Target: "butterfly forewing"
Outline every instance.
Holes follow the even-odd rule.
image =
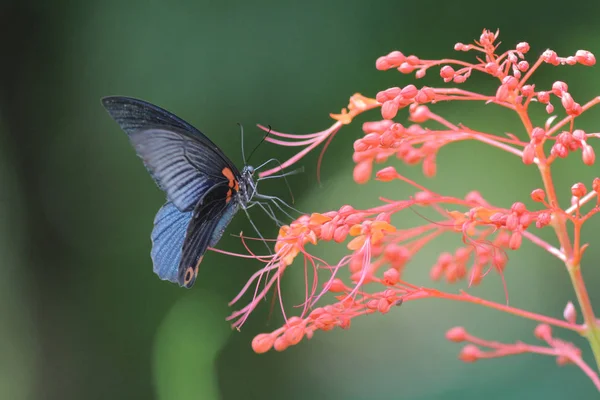
[[[224,168],[229,168],[239,177],[239,172],[217,146],[198,130],[169,112],[144,101],[125,97],[108,97],[103,99],[103,105],[114,119],[128,135],[132,144],[159,187],[166,192],[168,200],[174,204],[180,211],[192,211],[204,194],[212,187],[228,180],[221,172]]]
[[[112,117],[128,135],[132,144],[159,187],[166,192],[168,202],[160,209],[155,218],[152,234],[152,258],[155,272],[161,279],[172,281],[189,288],[194,284],[202,258],[208,247],[216,244],[239,207],[237,195],[241,178],[238,170],[216,145],[197,129],[164,109],[141,100],[125,97],[107,97],[102,100],[104,106]]]

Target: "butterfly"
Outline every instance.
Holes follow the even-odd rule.
[[[156,183],[166,193],[167,201],[156,214],[151,236],[152,242],[151,256],[154,270],[160,279],[170,281],[186,288],[191,288],[197,279],[199,266],[207,249],[218,243],[228,225],[239,210],[249,208],[253,198],[257,193],[254,177],[255,169],[246,164],[240,172],[229,158],[204,134],[180,118],[157,106],[135,98],[116,96],[102,98],[102,105],[128,136],[132,145]]]

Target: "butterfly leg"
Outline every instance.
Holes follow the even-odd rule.
[[[258,205],[265,213],[270,218],[279,226],[283,225],[282,221],[281,221],[277,218],[275,213],[269,203],[267,202],[254,201],[246,208],[249,209],[253,207],[253,206]]]
[[[247,208],[243,208],[244,211],[250,223],[253,228],[265,245],[268,251],[268,254],[271,255],[273,254],[269,246],[268,245],[266,240],[262,235],[252,220],[247,210]]]
[[[283,200],[280,198],[276,196],[272,196],[264,195],[256,192],[255,197],[258,199],[266,200],[271,201],[279,208],[281,209],[281,207],[278,202],[279,202],[284,206],[300,214],[306,214],[302,212],[291,206]],[[288,216],[290,215],[286,213]]]

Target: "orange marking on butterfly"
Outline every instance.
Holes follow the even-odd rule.
[[[199,266],[202,261],[203,257],[204,256],[201,256],[198,261],[195,267],[191,266],[187,268],[184,280],[184,285],[189,285],[192,281],[192,276],[194,280],[197,278],[199,270]]]
[[[231,199],[232,194],[233,196],[233,190],[238,191],[239,191],[239,184],[234,175],[231,169],[227,167],[223,168],[222,173],[228,180],[229,189],[226,196],[226,200],[227,204]]]
[[[184,285],[188,286],[187,285],[192,281],[192,277],[197,274],[197,270],[195,273],[193,266],[192,268],[191,266],[187,268],[184,279]]]

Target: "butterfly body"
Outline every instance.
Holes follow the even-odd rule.
[[[117,96],[103,98],[102,103],[112,117],[128,135],[131,143],[158,186],[166,193],[167,201],[157,213],[151,237],[152,241],[151,255],[154,271],[161,279],[170,281],[188,288],[192,287],[197,277],[200,263],[208,247],[214,247],[219,241],[228,225],[239,210],[247,208],[256,192],[256,185],[253,178],[254,170],[251,166],[245,166],[240,172],[215,144],[197,129],[164,109],[138,99]]]

